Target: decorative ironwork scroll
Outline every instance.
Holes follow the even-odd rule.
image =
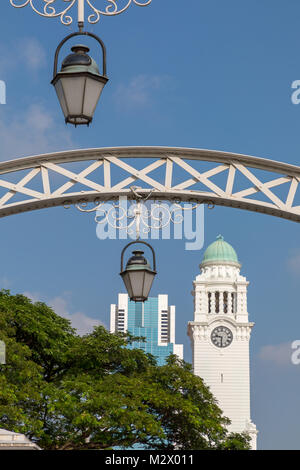
[[[87,7],[89,14],[86,20],[91,24],[95,24],[100,20],[102,16],[113,16],[118,15],[126,11],[133,4],[141,7],[150,5],[153,0],[9,0],[11,5],[16,8],[22,8],[30,6],[34,12],[43,17],[50,18],[60,18],[61,23],[67,26],[73,24],[73,7],[77,6],[78,18],[78,22],[84,22],[84,15],[85,7]]]

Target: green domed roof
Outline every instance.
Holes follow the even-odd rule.
[[[209,245],[204,254],[203,259],[201,265],[202,266],[207,263],[208,264],[213,264],[214,262],[219,263],[239,264],[238,258],[236,253],[233,247],[228,243],[224,239],[222,235],[218,235],[217,240],[210,245]]]

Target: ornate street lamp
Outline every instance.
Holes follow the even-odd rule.
[[[63,6],[61,0],[43,0],[42,4],[32,0],[8,0],[12,6],[19,9],[30,6],[34,12],[43,17],[50,18],[60,18],[61,23],[67,26],[73,24],[72,10],[77,7],[77,20],[79,32],[68,35],[59,45],[55,55],[53,78],[51,82],[55,88],[66,122],[75,125],[89,125],[93,118],[94,112],[102,91],[108,80],[106,73],[106,51],[103,41],[97,36],[88,32],[83,32],[85,21],[85,7],[87,7],[90,14],[86,17],[89,24],[96,24],[102,16],[115,16],[124,12],[133,4],[142,7],[150,5],[153,0],[126,0],[125,5],[121,6],[114,0],[107,0],[104,9],[94,5],[94,0],[64,0]],[[57,73],[58,55],[63,44],[68,40],[76,35],[85,35],[96,39],[102,48],[103,62],[103,69],[101,74],[96,63],[88,54],[89,48],[82,45],[72,46],[72,53],[63,60],[61,70]]]
[[[121,270],[120,274],[122,278],[129,296],[130,300],[137,302],[143,302],[147,300],[149,295],[156,272],[156,266],[155,253],[152,247],[147,243],[139,240],[128,243],[121,252]],[[151,249],[153,257],[153,267],[152,269],[147,259],[143,256],[144,252],[141,250],[137,250],[133,251],[133,255],[127,262],[125,270],[123,270],[123,262],[125,250],[131,245],[137,243],[142,243]]]
[[[98,102],[103,89],[108,80],[106,73],[106,50],[103,41],[97,36],[91,33],[79,31],[69,35],[61,41],[56,50],[54,62],[53,80],[51,82],[55,88],[66,122],[75,125],[89,125],[93,118],[96,106]],[[100,44],[102,51],[102,74],[100,74],[98,66],[94,60],[88,55],[89,47],[82,45],[76,45],[71,48],[72,53],[67,56],[63,61],[59,72],[57,71],[59,53],[63,45],[70,39],[80,35],[89,36],[93,38]]]

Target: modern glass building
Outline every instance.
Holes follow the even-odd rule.
[[[127,294],[118,294],[118,304],[111,305],[110,318],[110,330],[112,333],[119,332],[130,332],[132,335],[146,338],[146,342],[135,342],[128,347],[133,348],[138,348],[155,356],[159,366],[164,365],[166,358],[171,354],[175,354],[181,359],[183,359],[183,345],[175,344],[175,306],[168,306],[168,295],[158,295],[158,297],[149,298],[144,302],[134,302],[130,301]]]

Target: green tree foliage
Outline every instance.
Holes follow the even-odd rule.
[[[193,375],[190,365],[170,355],[166,366],[158,367],[154,358],[137,349],[129,349],[125,347],[135,339],[130,336],[109,333],[104,327],[98,327],[90,334],[80,337],[70,325],[69,321],[55,314],[53,310],[41,302],[33,303],[23,295],[11,295],[9,291],[0,291],[0,337],[7,345],[7,363],[0,368],[0,428],[23,433],[42,448],[52,450],[107,449],[117,446],[125,449],[137,444],[149,449],[249,449],[249,436],[241,434],[229,434],[225,428],[230,422],[223,415],[211,393],[200,378]]]

